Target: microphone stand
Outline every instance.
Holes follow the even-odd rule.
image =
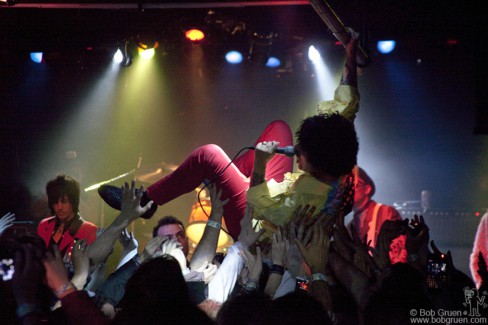
[[[351,38],[351,34],[349,30],[343,23],[339,17],[325,0],[309,0],[311,5],[319,16],[324,22],[335,37],[344,45],[348,43]],[[371,61],[370,57],[362,47],[358,44],[357,52],[356,57],[356,61],[358,66],[363,68],[369,65]]]

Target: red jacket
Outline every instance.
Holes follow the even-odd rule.
[[[64,234],[58,246],[63,255],[71,252],[74,242],[79,239],[86,239],[88,244],[94,242],[97,237],[97,233],[98,227],[92,223],[83,220],[78,213],[72,221],[68,229]],[[43,239],[47,246],[48,246],[55,228],[57,219],[56,217],[51,217],[41,220],[37,228],[37,234]]]

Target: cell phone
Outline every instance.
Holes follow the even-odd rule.
[[[301,277],[297,277],[296,280],[296,282],[295,291],[304,292],[308,291],[309,289],[309,281],[305,278]]]
[[[447,265],[443,258],[439,258],[429,259],[427,265],[427,275],[426,279],[428,287],[434,289],[439,289],[444,287],[446,283],[447,275]]]
[[[11,280],[13,276],[15,271],[13,259],[1,259],[0,262],[0,277],[1,277],[3,281],[7,281]]]

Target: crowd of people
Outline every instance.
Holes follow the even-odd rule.
[[[353,122],[359,107],[355,55],[357,40],[353,38],[346,46],[346,61],[341,81],[332,101],[320,102],[318,114],[303,120],[297,132],[294,153],[299,171],[294,173],[292,157],[276,154],[279,147],[293,146],[293,135],[284,121],[272,121],[255,143],[255,147],[232,161],[219,146],[209,145],[198,148],[173,172],[147,188],[125,183],[122,187],[102,186],[98,191],[108,205],[121,211],[109,227],[103,230],[82,218],[78,211],[80,192],[79,183],[69,176],[60,175],[47,183],[46,190],[52,217],[42,220],[37,227],[37,233],[18,236],[2,236],[15,220],[15,216],[9,212],[0,219],[1,298],[0,322],[7,324],[341,324],[411,324],[412,310],[466,310],[470,317],[485,316],[484,291],[488,283],[485,249],[477,255],[475,270],[477,282],[455,268],[450,251],[442,253],[429,238],[429,229],[422,216],[404,220],[394,208],[372,201],[376,185],[365,171],[357,166],[358,141]],[[203,236],[191,257],[184,224],[177,217],[167,216],[155,221],[153,236],[142,249],[138,249],[138,241],[126,228],[140,217],[148,219],[154,215],[158,206],[194,189],[202,183],[209,189],[212,207]],[[218,235],[224,222],[234,242],[222,260],[216,257]],[[117,239],[124,246],[116,270],[106,277],[105,266]],[[354,218],[346,225],[345,216],[352,212]]]

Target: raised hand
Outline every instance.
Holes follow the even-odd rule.
[[[271,255],[272,257],[272,263],[277,265],[281,265],[282,266],[284,262],[284,258],[287,245],[287,241],[283,234],[283,228],[279,227],[277,231],[273,234],[272,247]],[[289,247],[289,242],[288,245]]]
[[[88,255],[87,251],[88,245],[86,240],[77,240],[74,245],[72,250],[71,257],[71,261],[73,262],[74,270],[74,274],[71,280],[71,282],[75,285],[77,289],[81,290],[84,286],[88,277],[90,268],[90,264]]]
[[[132,251],[133,250],[138,248],[138,242],[134,237],[132,232],[128,232],[126,227],[121,233],[119,237],[119,241],[123,248],[124,253],[127,253]]]
[[[218,268],[217,267],[215,264],[205,262],[201,267],[196,270],[198,272],[199,272],[203,273],[204,279],[205,284],[207,284],[211,281],[215,274]]]
[[[169,237],[166,236],[164,237],[157,236],[148,241],[141,255],[141,261],[143,262],[155,257],[160,256],[163,254],[161,246],[165,241],[169,241]]]
[[[8,212],[10,213],[5,214],[1,219],[0,217],[0,238],[5,231],[5,230],[12,226],[15,220],[15,214]]]
[[[171,238],[168,240],[163,242],[161,246],[161,250],[162,254],[167,254],[173,256],[178,262],[182,271],[186,270],[187,268],[187,261],[185,256],[183,252],[183,247],[179,241],[175,238]]]
[[[208,188],[210,197],[212,210],[211,213],[211,217],[214,217],[215,221],[220,221],[223,215],[224,207],[229,201],[229,199],[221,200],[222,190],[221,188],[217,188],[214,183],[210,183],[207,187]]]
[[[309,227],[310,226],[314,223],[314,219],[312,217],[316,210],[316,206],[311,206],[307,204],[303,207],[300,205],[296,208],[290,221],[291,222],[298,226],[303,223],[305,227]]]
[[[409,227],[406,232],[406,236],[405,247],[407,251],[407,257],[408,263],[419,271],[424,275],[426,271],[426,265],[428,257],[429,251],[428,245],[429,241],[429,229],[426,224],[422,216],[418,217],[416,214],[411,221]]]
[[[140,206],[140,202],[144,192],[144,188],[145,187],[141,186],[136,194],[135,180],[132,180],[130,187],[126,181],[122,189],[121,214],[125,215],[129,223],[135,220],[145,213],[150,209],[153,204],[153,201],[150,201],[143,207]]]
[[[328,261],[329,251],[330,238],[325,232],[323,228],[319,224],[315,224],[313,228],[313,232],[311,244],[308,249],[297,239],[295,239],[295,242],[298,247],[303,258],[307,264],[310,268],[312,273],[325,273]]]
[[[238,237],[238,241],[242,243],[247,249],[254,244],[265,231],[265,229],[262,229],[256,232],[253,228],[252,225],[253,212],[253,208],[248,204],[246,207],[246,211],[244,216],[240,223],[241,227],[241,231]]]
[[[275,141],[267,141],[269,142],[264,141],[259,143],[255,146],[255,163],[264,163],[264,164],[271,159],[271,158],[274,154],[279,144],[279,142]]]
[[[261,251],[259,247],[256,247],[256,256],[252,255],[247,249],[238,249],[240,250],[239,255],[243,258],[244,262],[244,263],[247,267],[249,271],[249,280],[258,284],[259,282],[260,275],[262,271],[262,266]]]
[[[57,297],[60,299],[69,293],[76,290],[69,280],[67,272],[65,268],[61,254],[57,246],[52,246],[53,250],[52,252],[46,252],[45,257],[42,261],[46,272],[46,283]]]
[[[284,265],[290,274],[294,277],[302,273],[302,264],[303,260],[302,255],[299,250],[297,245],[294,240],[297,239],[297,227],[292,221],[288,225],[288,237],[285,243],[285,256]],[[298,240],[303,244],[303,230],[299,234]],[[305,243],[304,246],[308,246]]]

